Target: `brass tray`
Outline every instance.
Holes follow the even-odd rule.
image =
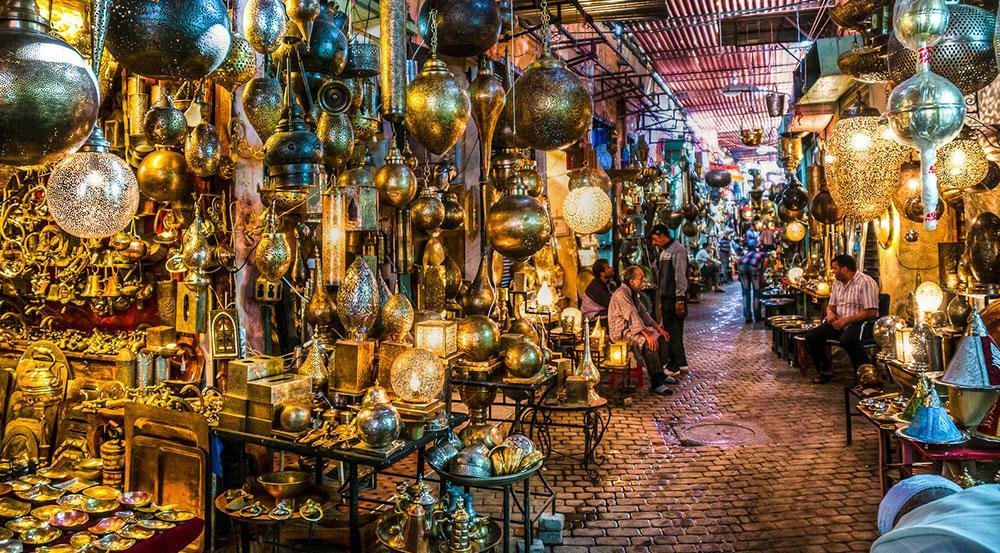
[[[0,499],[0,517],[7,518],[16,518],[24,515],[30,512],[31,508],[30,504],[9,497]]]
[[[474,487],[501,486],[522,481],[529,478],[541,468],[545,461],[537,463],[533,468],[515,474],[482,478],[454,475],[441,468],[440,468],[429,462],[427,464],[444,479],[460,485]]]
[[[483,553],[491,551],[497,547],[502,539],[502,531],[498,523],[489,519],[485,519],[486,529],[486,538],[470,541],[473,553]],[[389,550],[396,553],[415,553],[406,549],[392,545],[392,535],[390,531],[397,523],[398,515],[390,514],[379,520],[376,529],[376,535],[380,544]],[[448,548],[448,539],[441,540],[431,539],[429,551],[438,551],[446,553]]]

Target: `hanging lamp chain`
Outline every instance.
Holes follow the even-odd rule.
[[[542,0],[540,4],[541,19],[541,23],[543,30],[543,49],[546,54],[550,52],[551,35],[550,22],[550,17],[547,10],[547,0]]]
[[[438,24],[437,17],[438,13],[437,9],[432,9],[430,12],[431,36],[431,57],[437,57],[438,47]]]

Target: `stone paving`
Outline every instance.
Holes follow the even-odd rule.
[[[742,321],[738,283],[727,285],[725,294],[704,294],[700,305],[693,305],[687,322],[686,343],[691,372],[669,398],[640,394],[629,407],[615,407],[613,419],[602,444],[603,462],[599,481],[589,481],[578,462],[553,460],[545,465],[546,479],[559,492],[555,508],[568,518],[563,544],[553,548],[553,553],[656,552],[865,552],[876,536],[875,521],[880,497],[876,475],[875,432],[856,424],[854,446],[845,447],[842,386],[834,383],[818,386],[771,353],[769,335],[761,323],[746,327]],[[763,432],[750,445],[721,447],[682,447],[673,429],[677,426],[712,418],[741,421]],[[557,431],[553,441],[583,445],[581,436]]]

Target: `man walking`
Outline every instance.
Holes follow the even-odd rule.
[[[756,247],[748,246],[747,251],[738,261],[738,275],[741,286],[743,303],[743,314],[746,324],[750,324],[761,319],[759,297],[761,284],[760,279],[762,270],[767,258],[767,254]]]
[[[841,347],[847,352],[855,371],[863,364],[871,362],[862,344],[864,339],[872,335],[873,325],[869,323],[879,316],[879,285],[874,279],[858,270],[855,259],[851,255],[841,254],[831,260],[831,269],[836,280],[833,284],[824,323],[805,333],[806,346],[818,373],[814,383],[825,383],[832,379],[830,359],[825,355],[825,344],[828,339],[835,338],[839,340]]]
[[[683,340],[683,323],[687,313],[687,289],[688,253],[685,247],[669,235],[667,225],[657,224],[651,230],[651,242],[659,251],[655,271],[657,283],[658,314],[664,327],[669,334],[669,349],[670,353],[667,369],[670,373],[681,372],[688,366]]]
[[[732,282],[731,257],[733,246],[730,231],[727,230],[717,242],[717,249],[720,259],[722,267],[722,277],[725,282]]]
[[[641,300],[637,296],[643,285],[644,275],[641,268],[637,266],[630,266],[623,273],[622,284],[612,295],[608,311],[609,339],[627,341],[631,352],[637,359],[641,359],[649,374],[651,391],[660,395],[669,395],[673,393],[666,385],[679,382],[673,376],[667,375],[663,369],[668,360],[669,352],[668,343],[669,333],[652,319]]]

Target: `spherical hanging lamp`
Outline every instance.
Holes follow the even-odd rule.
[[[783,236],[786,241],[791,242],[799,242],[805,237],[806,231],[805,225],[798,221],[793,221],[784,226]]]
[[[139,204],[139,188],[135,174],[124,160],[108,152],[110,145],[105,139],[98,125],[79,152],[70,155],[58,163],[50,175],[46,189],[46,204],[58,226],[71,235],[81,238],[102,238],[116,234],[127,226],[136,212]]]
[[[938,183],[941,188],[955,188],[962,190],[975,186],[987,176],[989,169],[989,162],[983,150],[970,129],[966,127],[954,140],[940,148],[938,152],[938,163],[935,169],[938,177]]]
[[[913,222],[919,223],[923,222],[924,218],[921,190],[921,172],[920,161],[907,161],[900,166],[900,179],[893,198],[893,203],[900,214],[907,219]],[[938,219],[943,213],[945,208],[944,203],[939,202],[937,212]],[[944,187],[942,187],[942,198],[946,197],[944,193]]]
[[[886,126],[880,123],[878,111],[857,102],[842,113],[833,128],[827,143],[827,166],[826,175],[830,193],[844,215],[858,221],[868,221],[879,217],[890,205],[898,180],[899,168],[907,153],[906,149],[892,140]]]
[[[596,233],[607,224],[611,216],[612,206],[610,198],[602,189],[596,186],[585,186],[571,190],[566,196],[563,205],[563,216],[569,228],[578,234],[584,235]]]

